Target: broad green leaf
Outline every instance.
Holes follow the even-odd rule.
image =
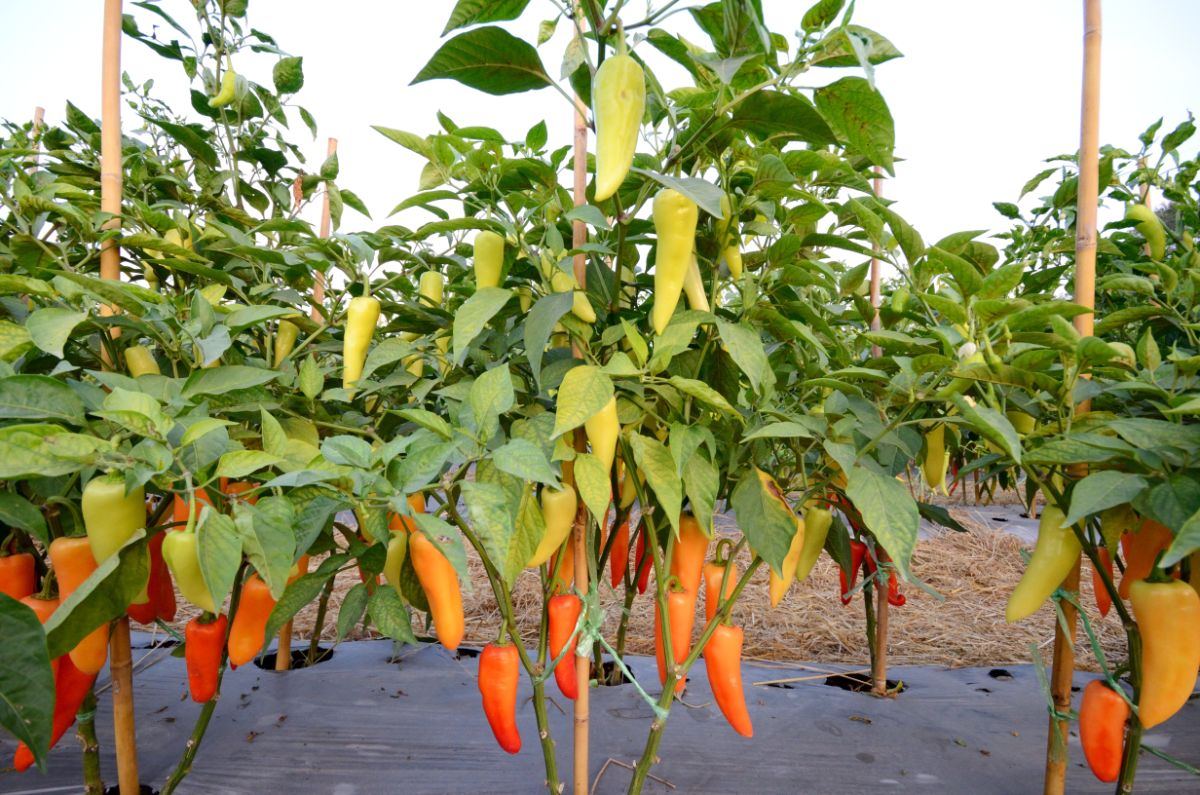
[[[26,498],[16,493],[7,491],[0,491],[0,523],[9,527],[28,532],[45,546],[49,546],[50,540],[48,530],[45,519],[41,511]]]
[[[217,475],[233,479],[241,479],[262,469],[275,466],[283,460],[277,456],[262,451],[244,450],[226,453],[220,457],[217,469]]]
[[[332,570],[326,573],[319,571],[302,576],[289,584],[271,612],[264,635],[264,640],[267,644],[278,634],[279,630],[303,608],[317,598],[326,583],[333,575]],[[340,554],[337,558],[344,564],[346,556]]]
[[[497,287],[488,287],[477,291],[463,303],[455,314],[453,329],[453,339],[454,363],[461,364],[470,345],[494,316],[504,307],[513,296],[512,291]]]
[[[47,649],[46,635],[37,616],[31,608],[0,592],[0,636],[5,640],[0,646],[0,724],[16,738],[28,745],[40,770],[44,772],[52,728],[55,701],[54,678]]]
[[[718,319],[716,325],[731,357],[750,381],[752,388],[756,391],[770,391],[775,383],[775,376],[770,366],[762,341],[757,332],[745,325]]]
[[[50,477],[71,474],[92,462],[97,450],[106,445],[104,441],[91,436],[70,433],[60,426],[48,424],[18,424],[0,428],[0,480],[16,480],[36,476]]]
[[[611,503],[612,490],[609,475],[598,458],[590,453],[582,453],[576,456],[574,464],[574,473],[577,491],[599,526],[603,527],[608,508]]]
[[[207,368],[194,371],[184,384],[181,395],[185,400],[203,396],[213,396],[225,394],[232,391],[246,389],[271,382],[279,376],[279,372],[262,368],[237,365],[225,365],[214,368]]]
[[[962,257],[935,246],[928,251],[928,262],[939,272],[945,272],[950,274],[957,284],[960,291],[964,296],[969,297],[978,292],[982,286],[983,280],[975,266]]]
[[[245,540],[240,534],[234,519],[209,508],[204,508],[202,520],[197,527],[197,546],[199,563],[203,580],[218,609],[232,591],[242,556]]]
[[[786,94],[778,91],[763,90],[751,94],[734,109],[732,124],[746,130],[759,139],[776,141],[799,140],[821,147],[836,143],[834,133],[811,102],[799,95]]]
[[[952,399],[972,429],[1002,449],[1015,464],[1020,464],[1022,459],[1022,450],[1019,437],[1008,418],[1003,414],[984,406],[973,406],[960,395],[954,395]]]
[[[675,375],[668,382],[684,393],[704,403],[710,408],[727,414],[741,421],[741,416],[735,408],[718,392],[704,382]]]
[[[280,59],[273,68],[272,76],[275,89],[278,94],[295,94],[303,87],[304,81],[302,63],[302,57],[288,56]]]
[[[456,29],[482,23],[513,20],[518,18],[528,4],[530,0],[458,0],[441,34],[443,36]]]
[[[1114,471],[1101,471],[1092,473],[1075,484],[1071,495],[1070,510],[1062,523],[1062,527],[1070,527],[1086,517],[1112,507],[1130,502],[1148,486],[1146,480],[1139,475]]]
[[[721,218],[723,214],[720,205],[724,192],[718,187],[709,181],[694,177],[675,177],[635,167],[631,171],[649,177],[663,186],[677,191],[693,201],[699,207],[714,218]]]
[[[717,493],[719,486],[719,472],[704,456],[696,455],[689,460],[683,470],[682,476],[684,489],[692,512],[701,528],[711,536],[714,530],[713,521]]]
[[[498,469],[522,480],[542,483],[557,487],[559,482],[558,478],[541,446],[526,439],[513,438],[494,451],[490,457]]]
[[[443,44],[413,80],[413,84],[435,79],[452,79],[488,94],[501,95],[539,89],[550,85],[551,81],[535,49],[528,43],[513,36],[499,27],[490,26],[475,29],[457,36]]]
[[[606,406],[615,393],[611,379],[597,368],[590,365],[580,365],[567,372],[558,390],[556,405],[556,415],[553,436],[557,437],[580,426]]]
[[[228,420],[210,417],[202,417],[185,430],[179,444],[183,446],[191,445],[208,434],[222,428],[237,424]],[[264,413],[264,416],[271,416]]]
[[[515,396],[511,375],[507,366],[500,364],[489,369],[477,378],[471,385],[467,400],[479,430],[490,439],[498,426],[498,418],[514,406]]]
[[[524,328],[524,343],[531,371],[535,380],[540,384],[541,367],[544,350],[555,325],[563,315],[570,311],[573,303],[573,292],[562,292],[549,294],[539,299],[530,310],[526,318]]]
[[[411,626],[411,617],[408,609],[403,603],[395,588],[382,587],[376,589],[370,598],[367,608],[369,618],[381,634],[403,644],[415,645],[417,641]]]
[[[632,434],[629,439],[638,469],[645,477],[674,532],[679,533],[679,520],[682,507],[682,485],[676,471],[675,462],[669,450],[655,439],[639,434]]]
[[[752,551],[758,555],[778,574],[782,574],[782,564],[797,530],[796,517],[777,485],[764,472],[752,466],[746,468],[734,489],[730,501],[739,527],[746,537]]]
[[[42,375],[18,375],[0,379],[0,419],[45,419],[79,425],[84,423],[85,407],[83,401],[65,382]]]
[[[893,173],[893,153],[895,142],[894,122],[884,97],[863,77],[847,77],[816,90],[814,95],[816,106],[823,118],[842,140],[849,144],[851,150],[861,154],[871,163]]]
[[[365,583],[355,583],[346,593],[340,607],[336,623],[336,640],[340,643],[359,622],[365,614],[369,597]],[[381,588],[377,590],[391,590],[385,588]]]
[[[846,490],[847,496],[860,513],[866,527],[892,558],[898,571],[906,580],[910,578],[909,563],[917,540],[919,525],[919,513],[916,503],[905,485],[893,477],[857,463],[849,472]]]
[[[235,518],[238,532],[242,537],[242,542],[249,561],[270,588],[273,596],[278,599],[285,589],[291,567],[296,557],[296,511],[289,498],[277,496],[263,496],[255,504],[239,503]]]
[[[56,307],[37,309],[26,319],[25,326],[34,345],[45,352],[59,358],[63,358],[63,348],[76,326],[88,319],[87,313],[73,311]]]

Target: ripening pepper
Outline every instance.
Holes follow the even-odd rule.
[[[777,574],[774,570],[769,568],[769,599],[772,607],[776,607],[782,600],[794,578],[796,569],[803,551],[806,532],[804,520],[793,512],[794,533],[787,552],[782,564],[782,574]]]
[[[1006,612],[1006,621],[1013,623],[1027,617],[1037,611],[1065,579],[1081,552],[1081,547],[1072,527],[1060,527],[1065,517],[1061,510],[1053,506],[1046,506],[1040,519],[1038,535],[1034,550],[1024,574],[1008,600]]]
[[[1165,254],[1166,236],[1162,223],[1151,208],[1143,204],[1138,203],[1131,206],[1127,209],[1125,219],[1138,221],[1136,227],[1145,239],[1152,259],[1157,260],[1162,260]]]
[[[477,289],[499,286],[504,258],[504,238],[491,230],[483,230],[476,235],[473,246],[474,260],[474,272]]]
[[[180,531],[185,528],[189,520],[190,502],[186,497],[177,494],[174,498],[172,509],[172,520]],[[196,520],[199,520],[203,505],[214,507],[210,497],[205,489],[195,489]]]
[[[1174,535],[1170,529],[1159,523],[1152,520],[1145,520],[1137,533],[1124,533],[1121,537],[1121,546],[1125,563],[1124,573],[1118,588],[1119,596],[1123,599],[1129,598],[1131,584],[1149,576],[1159,554],[1168,548],[1174,540]]]
[[[579,289],[579,284],[574,276],[556,267],[552,272],[551,281],[552,290],[557,293],[568,292],[573,292],[572,314],[585,323],[594,323],[597,318],[593,307],[588,299],[585,291]]]
[[[742,682],[741,657],[744,635],[742,628],[725,624],[719,624],[705,646],[703,652],[708,679],[717,705],[733,729],[744,737],[752,737],[753,729],[746,705]]]
[[[368,296],[359,296],[351,299],[347,310],[343,346],[343,389],[353,389],[361,376],[368,349],[380,315],[381,306],[378,299]]]
[[[97,565],[87,539],[80,537],[71,538],[59,537],[52,542],[48,550],[58,584],[60,599],[65,603],[73,592],[96,570]],[[82,672],[95,675],[102,669],[107,658],[109,626],[106,621],[91,632],[69,653],[72,661]]]
[[[962,394],[975,384],[975,379],[962,377],[955,377],[946,385],[935,394],[936,399],[945,401],[956,394]],[[960,354],[959,366],[963,368],[985,363],[984,353],[975,348],[974,342],[967,347],[965,355]]]
[[[547,605],[548,619],[548,649],[550,661],[557,659],[567,645],[575,631],[582,608],[582,600],[574,594],[560,594],[550,598]],[[575,649],[571,647],[554,668],[555,680],[561,692],[566,698],[574,700],[578,694],[576,671]]]
[[[708,312],[711,308],[705,290],[703,280],[695,254],[693,254],[686,272],[683,287],[689,308],[693,310]]]
[[[49,747],[53,748],[75,721],[76,715],[94,683],[96,675],[83,673],[72,663],[68,654],[51,661],[54,674],[55,698]],[[31,607],[44,625],[59,603],[58,599],[41,599],[31,595],[21,601]],[[33,754],[26,744],[20,743],[13,757],[13,768],[19,772],[28,769],[34,762]]]
[[[408,553],[411,557],[416,574],[427,599],[438,639],[446,649],[455,651],[462,640],[464,630],[464,618],[460,588],[456,573],[452,565],[436,545],[420,531],[409,534]]]
[[[889,604],[898,607],[905,605],[907,600],[905,595],[899,592],[899,585],[896,571],[894,567],[888,571],[888,577],[886,597]],[[870,576],[876,576],[878,569],[878,563],[885,563],[891,561],[886,552],[880,545],[876,544],[875,551],[878,556],[878,562],[868,554],[865,559],[866,568]]]
[[[147,584],[148,600],[141,604],[131,604],[127,610],[129,617],[141,624],[152,624],[158,619],[167,622],[173,621],[177,610],[175,592],[170,573],[162,554],[162,547],[167,533],[160,532],[151,537],[148,543],[150,566],[149,578]]]
[[[227,106],[235,99],[237,86],[238,74],[232,69],[227,69],[223,75],[218,93],[208,100],[208,104],[210,108],[216,109]]]
[[[545,526],[545,531],[533,555],[528,562],[527,566],[539,566],[546,562],[563,544],[569,536],[575,520],[578,502],[575,488],[565,484],[562,488],[543,487],[540,500]]]
[[[140,486],[127,493],[124,477],[116,473],[93,477],[84,488],[81,500],[81,509],[89,543],[96,562],[101,563],[117,552],[137,530],[145,527],[146,519],[144,489]]]
[[[1023,411],[1012,409],[1006,412],[1006,417],[1013,426],[1019,437],[1024,437],[1033,432],[1037,423],[1033,416]]]
[[[560,551],[554,554],[549,561],[548,565],[551,576],[551,584],[550,593],[555,594],[564,594],[570,591],[575,581],[574,542],[564,544]]]
[[[686,660],[690,650],[690,643],[695,613],[695,599],[672,578],[668,583],[666,598],[666,609],[670,625],[670,639],[674,664],[679,664]],[[664,650],[663,625],[663,607],[657,603],[654,610],[655,620],[654,634],[656,658],[660,683],[665,685],[668,675]],[[686,684],[686,677],[680,676],[675,684],[675,694],[682,693]]]
[[[515,715],[519,672],[519,655],[515,645],[489,643],[479,655],[478,685],[486,718],[500,747],[510,754],[517,754],[522,746]]]
[[[293,350],[299,334],[299,327],[287,320],[280,320],[274,339],[273,367],[277,369],[287,360]]]
[[[254,494],[255,490],[259,488],[260,484],[248,481],[229,481],[222,488],[222,492],[231,504],[240,501],[253,505],[257,504],[258,497]]]
[[[616,453],[617,442],[621,431],[618,415],[615,395],[601,410],[585,421],[584,425],[587,438],[591,446],[591,452],[599,459],[603,466],[606,474],[611,472]]]
[[[394,529],[388,544],[383,573],[385,581],[392,585],[398,594],[403,596],[401,588],[401,573],[408,549],[408,533]]]
[[[19,553],[0,557],[0,592],[16,600],[20,600],[33,594],[36,589],[35,564],[33,555],[29,553]]]
[[[692,514],[683,513],[679,521],[679,535],[673,551],[669,574],[676,577],[683,590],[687,592],[693,611],[698,598],[703,570],[709,547],[709,539]]]
[[[698,210],[697,206],[691,199],[672,189],[664,189],[657,194],[653,204],[653,217],[657,238],[657,251],[654,278],[654,299],[652,313],[652,324],[656,333],[661,334],[666,328],[677,305],[694,249]]]
[[[648,587],[649,577],[653,569],[652,553],[647,549],[646,538],[649,531],[644,525],[642,529],[638,534],[638,539],[636,544],[635,567],[636,586],[639,594],[644,594]]]
[[[945,447],[945,424],[938,422],[924,437],[925,448],[922,463],[922,472],[931,491],[946,490],[945,478],[948,460]]]
[[[444,278],[441,273],[434,271],[426,271],[421,274],[419,281],[418,292],[422,305],[436,307],[441,305],[444,293]]]
[[[731,276],[735,280],[740,279],[743,271],[743,264],[739,244],[739,239],[736,226],[736,218],[732,212],[731,203],[727,195],[723,195],[720,206],[722,213],[722,218],[717,220],[716,227],[717,241],[721,252],[721,256],[728,268]]]
[[[612,542],[609,555],[610,573],[610,581],[612,588],[616,589],[623,579],[629,562],[629,548],[630,530],[628,517],[615,531],[616,535]]]
[[[198,535],[193,531],[175,531],[167,533],[162,546],[163,557],[178,588],[183,597],[196,606],[209,613],[219,612],[216,603],[203,578],[198,558]]]
[[[1119,775],[1122,758],[1126,725],[1131,713],[1130,707],[1124,698],[1101,680],[1094,680],[1084,688],[1079,714],[1080,740],[1089,768],[1100,781],[1108,783],[1115,782]]]
[[[705,584],[705,616],[706,622],[711,622],[718,610],[721,601],[726,600],[731,596],[736,587],[738,576],[737,564],[730,560],[722,563],[716,561],[705,564],[703,573]],[[724,594],[720,591],[724,580]]]
[[[857,540],[850,540],[851,562],[849,574],[843,569],[839,568],[840,588],[840,598],[843,606],[848,605],[853,597],[849,595],[856,585],[859,574],[867,557],[867,548],[865,543]]]
[[[1097,607],[1102,617],[1106,617],[1112,606],[1112,601],[1110,593],[1105,587],[1103,577],[1099,569],[1093,567],[1092,575],[1093,590]],[[1106,547],[1102,547],[1097,550],[1100,561],[1110,580],[1112,580],[1114,569],[1111,555]]]
[[[827,508],[820,508],[816,502],[811,502],[805,511],[804,520],[805,534],[802,548],[795,569],[795,577],[798,582],[802,582],[809,576],[817,561],[823,548],[832,524],[832,512]]]
[[[262,649],[267,621],[277,601],[272,597],[269,586],[256,573],[245,580],[242,586],[240,598],[229,633],[228,644],[229,662],[235,666],[243,665],[254,659]]]
[[[130,376],[135,378],[142,375],[160,375],[161,371],[158,364],[150,350],[141,344],[128,346],[124,351],[125,363]]]
[[[1163,582],[1140,580],[1130,586],[1130,600],[1142,639],[1142,679],[1138,702],[1138,717],[1144,728],[1151,728],[1169,719],[1185,704],[1193,691],[1200,662],[1200,609],[1200,598],[1188,583],[1176,580]]]
[[[514,288],[518,297],[518,301],[522,314],[528,313],[532,307],[533,301],[532,291],[529,287],[525,286]]]
[[[622,510],[629,509],[637,498],[637,488],[633,480],[633,473],[636,473],[637,480],[644,485],[645,479],[644,474],[632,467],[627,467],[623,460],[617,460],[618,472],[618,488],[620,500],[619,505]]]
[[[645,81],[643,69],[625,50],[622,40],[619,52],[604,60],[593,79],[593,108],[596,133],[596,175],[594,201],[599,202],[612,196],[623,182],[631,166],[636,148],[645,105]]]
[[[198,703],[206,703],[217,695],[221,658],[225,644],[228,621],[224,615],[219,615],[206,622],[203,615],[191,619],[185,627],[185,659],[191,698]]]

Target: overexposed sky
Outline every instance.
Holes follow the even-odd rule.
[[[997,230],[1005,225],[991,202],[1015,200],[1022,185],[1050,156],[1076,150],[1078,143],[1082,42],[1082,0],[1009,0],[1000,4],[969,0],[858,0],[855,21],[887,36],[906,57],[880,65],[875,75],[896,119],[898,175],[884,190],[929,242],[961,229]],[[313,168],[323,159],[327,135],[339,138],[340,185],[356,192],[370,207],[374,223],[348,210],[342,229],[375,228],[399,200],[415,192],[422,160],[371,130],[372,123],[426,135],[437,129],[436,111],[441,110],[460,125],[490,125],[516,141],[538,120],[547,120],[551,144],[571,142],[571,108],[552,89],[494,98],[447,80],[408,84],[437,48],[452,0],[426,2],[250,0],[250,25],[274,36],[285,50],[304,57],[305,86],[297,99],[315,115],[321,129],[315,142],[297,120],[291,137],[308,151]],[[1195,0],[1109,0],[1104,3],[1101,141],[1133,148],[1138,134],[1161,115],[1167,131],[1200,107],[1200,51],[1194,40],[1200,25],[1200,3]],[[67,98],[98,117],[102,2],[95,0],[6,1],[0,7],[0,118],[27,119],[37,104],[45,107],[50,121],[61,120]],[[128,38],[123,45],[123,67],[136,80],[156,77],[156,92],[177,107],[187,107],[183,71]],[[787,34],[796,29],[809,1],[763,0],[769,29]],[[532,0],[525,20],[505,25],[516,35],[534,42],[539,19],[555,16],[548,0]],[[539,50],[548,72],[557,77],[569,26],[563,20],[555,37]],[[643,43],[638,50],[647,54],[668,89],[683,84],[681,72]],[[268,86],[273,58],[245,59],[237,67]],[[671,17],[663,26],[700,40],[686,13]],[[191,14],[187,0],[165,0],[163,6],[182,19]],[[847,70],[814,70],[812,85],[854,72]],[[632,0],[627,18],[639,18],[645,4]],[[127,3],[149,29],[151,16]],[[1195,152],[1195,139],[1184,150]]]

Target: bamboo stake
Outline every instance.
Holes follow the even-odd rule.
[[[880,250],[879,245],[876,241],[872,248],[873,254],[870,267],[870,301],[874,311],[870,324],[872,331],[879,330],[881,325],[879,313],[880,302],[880,261],[878,257]],[[874,194],[877,198],[882,196],[882,180],[880,167],[876,166],[874,170],[873,189]],[[881,349],[876,345],[872,345],[872,355],[878,358],[881,354]]]
[[[887,655],[889,620],[889,606],[886,586],[881,584],[877,589],[877,598],[875,650],[872,661],[873,693],[879,696],[887,695]],[[879,243],[874,243],[870,269],[870,301],[874,311],[870,324],[871,330],[878,330],[881,326],[879,310],[880,304],[880,274]],[[876,166],[873,182],[873,192],[878,199],[882,194],[882,179],[880,167]],[[875,358],[882,354],[879,345],[872,345],[872,354]]]
[[[577,644],[576,657],[577,694],[574,705],[573,770],[573,795],[587,795],[589,786],[589,690],[591,667],[590,657]],[[576,95],[574,121],[574,183],[573,187],[574,205],[578,207],[586,203],[588,127],[586,117],[587,110],[581,99]],[[577,590],[586,596],[589,590],[589,573],[586,538],[586,508],[581,503],[579,513],[583,521],[577,519],[573,531],[575,582]],[[573,257],[574,275],[581,289],[586,289],[586,256],[581,252]],[[586,241],[586,228],[582,220],[576,219],[572,225],[573,248],[579,249]],[[586,437],[582,433],[576,432],[576,448],[582,450]],[[577,359],[583,355],[576,344],[572,350]]]
[[[1084,52],[1076,239],[1075,302],[1090,309],[1094,308],[1095,268],[1097,241],[1097,212],[1099,197],[1098,173],[1101,18],[1100,0],[1084,0]],[[1071,703],[1071,688],[1074,666],[1074,644],[1077,615],[1073,605],[1066,601],[1062,602],[1063,620],[1056,623],[1050,694],[1057,713],[1068,713]],[[1065,791],[1068,722],[1052,715],[1049,722],[1043,795],[1062,795]],[[1074,324],[1081,335],[1092,335],[1094,331],[1094,314],[1088,313],[1075,317]],[[1078,559],[1061,587],[1068,591],[1079,591],[1080,563]],[[1086,401],[1077,407],[1077,414],[1091,409]]]
[[[325,277],[323,273],[316,273],[313,294],[314,307],[311,313],[312,319],[316,322],[321,322],[322,316],[317,308],[323,304],[325,297]],[[323,240],[329,237],[331,230],[331,219],[330,200],[327,188],[324,193],[319,229],[319,235]],[[329,137],[327,148],[327,158],[335,154],[337,150],[337,139]]]
[[[105,0],[104,12],[102,59],[101,190],[101,210],[114,216],[103,225],[105,229],[119,228],[122,205],[122,141],[120,111],[121,94],[120,73],[120,52],[122,29],[122,0]],[[140,788],[137,754],[129,621],[128,616],[121,616],[115,623],[110,639],[110,671],[112,682],[114,740],[117,762],[120,795],[138,795]],[[120,281],[120,256],[116,241],[110,238],[102,244],[100,256],[101,278]],[[114,315],[115,307],[102,304],[101,315]],[[116,337],[118,331],[114,326],[112,336]]]
[[[29,170],[30,174],[36,172],[40,165],[40,154],[41,148],[40,135],[44,121],[44,108],[40,106],[36,106],[34,111],[32,132],[34,137],[34,148],[35,152],[33,165]]]

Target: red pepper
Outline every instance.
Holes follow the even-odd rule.
[[[35,592],[36,588],[36,581],[33,555],[25,553],[0,556],[0,592],[16,600],[21,600]]]
[[[636,557],[635,570],[637,578],[637,589],[639,594],[644,594],[648,587],[649,576],[653,567],[652,559],[646,548],[646,536],[650,529],[644,526],[638,536],[636,547]]]
[[[511,754],[519,753],[521,746],[521,741],[516,723],[515,714],[519,673],[519,654],[514,644],[499,645],[490,642],[479,656],[478,686],[481,693],[484,712],[495,737],[502,749]]]
[[[148,547],[150,562],[150,571],[147,587],[149,598],[147,602],[142,604],[131,604],[126,612],[131,619],[142,624],[153,624],[157,618],[165,622],[174,621],[177,607],[175,593],[169,570],[163,558],[162,546],[166,533],[158,533],[149,540]]]
[[[853,597],[847,595],[856,586],[860,570],[863,566],[867,556],[867,548],[865,543],[853,539],[850,543],[851,551],[851,564],[849,578],[845,570],[839,570],[841,589],[841,601],[843,605],[848,605]]]
[[[627,569],[629,556],[629,541],[630,531],[628,518],[617,528],[617,532],[610,549],[610,573],[611,585],[615,590],[621,582]]]
[[[1122,758],[1126,723],[1131,713],[1130,707],[1123,697],[1100,680],[1094,680],[1085,687],[1079,713],[1081,743],[1090,769],[1100,781],[1108,783],[1115,782],[1119,775]]]
[[[195,617],[188,622],[185,629],[185,659],[191,696],[193,700],[203,704],[216,696],[222,653],[224,648],[228,621],[224,615],[220,615],[208,623],[201,623],[201,617]]]
[[[1105,587],[1103,578],[1099,570],[1093,567],[1092,578],[1095,601],[1102,617],[1107,616],[1112,606],[1111,595]],[[1114,569],[1110,551],[1105,547],[1100,547],[1098,553],[1101,563],[1108,575],[1109,581],[1113,580]]]
[[[551,660],[556,659],[568,643],[577,623],[582,610],[582,602],[578,596],[571,594],[552,596],[548,604],[548,649]],[[560,690],[566,698],[574,700],[578,694],[576,674],[576,664],[574,648],[570,648],[554,668],[555,679]]]
[[[898,578],[895,569],[893,568],[889,571],[887,593],[887,600],[890,605],[897,607],[905,605],[907,600],[905,596],[899,592]],[[890,558],[882,547],[876,545],[876,552],[881,562],[889,562]],[[869,573],[874,575],[877,569],[876,561],[868,556],[866,562]]]
[[[52,723],[52,731],[49,747],[53,748],[75,721],[76,715],[95,680],[95,674],[84,674],[72,663],[69,655],[64,655],[52,661],[55,686],[55,699]],[[20,600],[35,610],[43,624],[59,604],[59,599],[46,600],[30,596]],[[33,754],[25,743],[20,743],[14,755],[13,766],[17,771],[24,771],[34,763]]]

